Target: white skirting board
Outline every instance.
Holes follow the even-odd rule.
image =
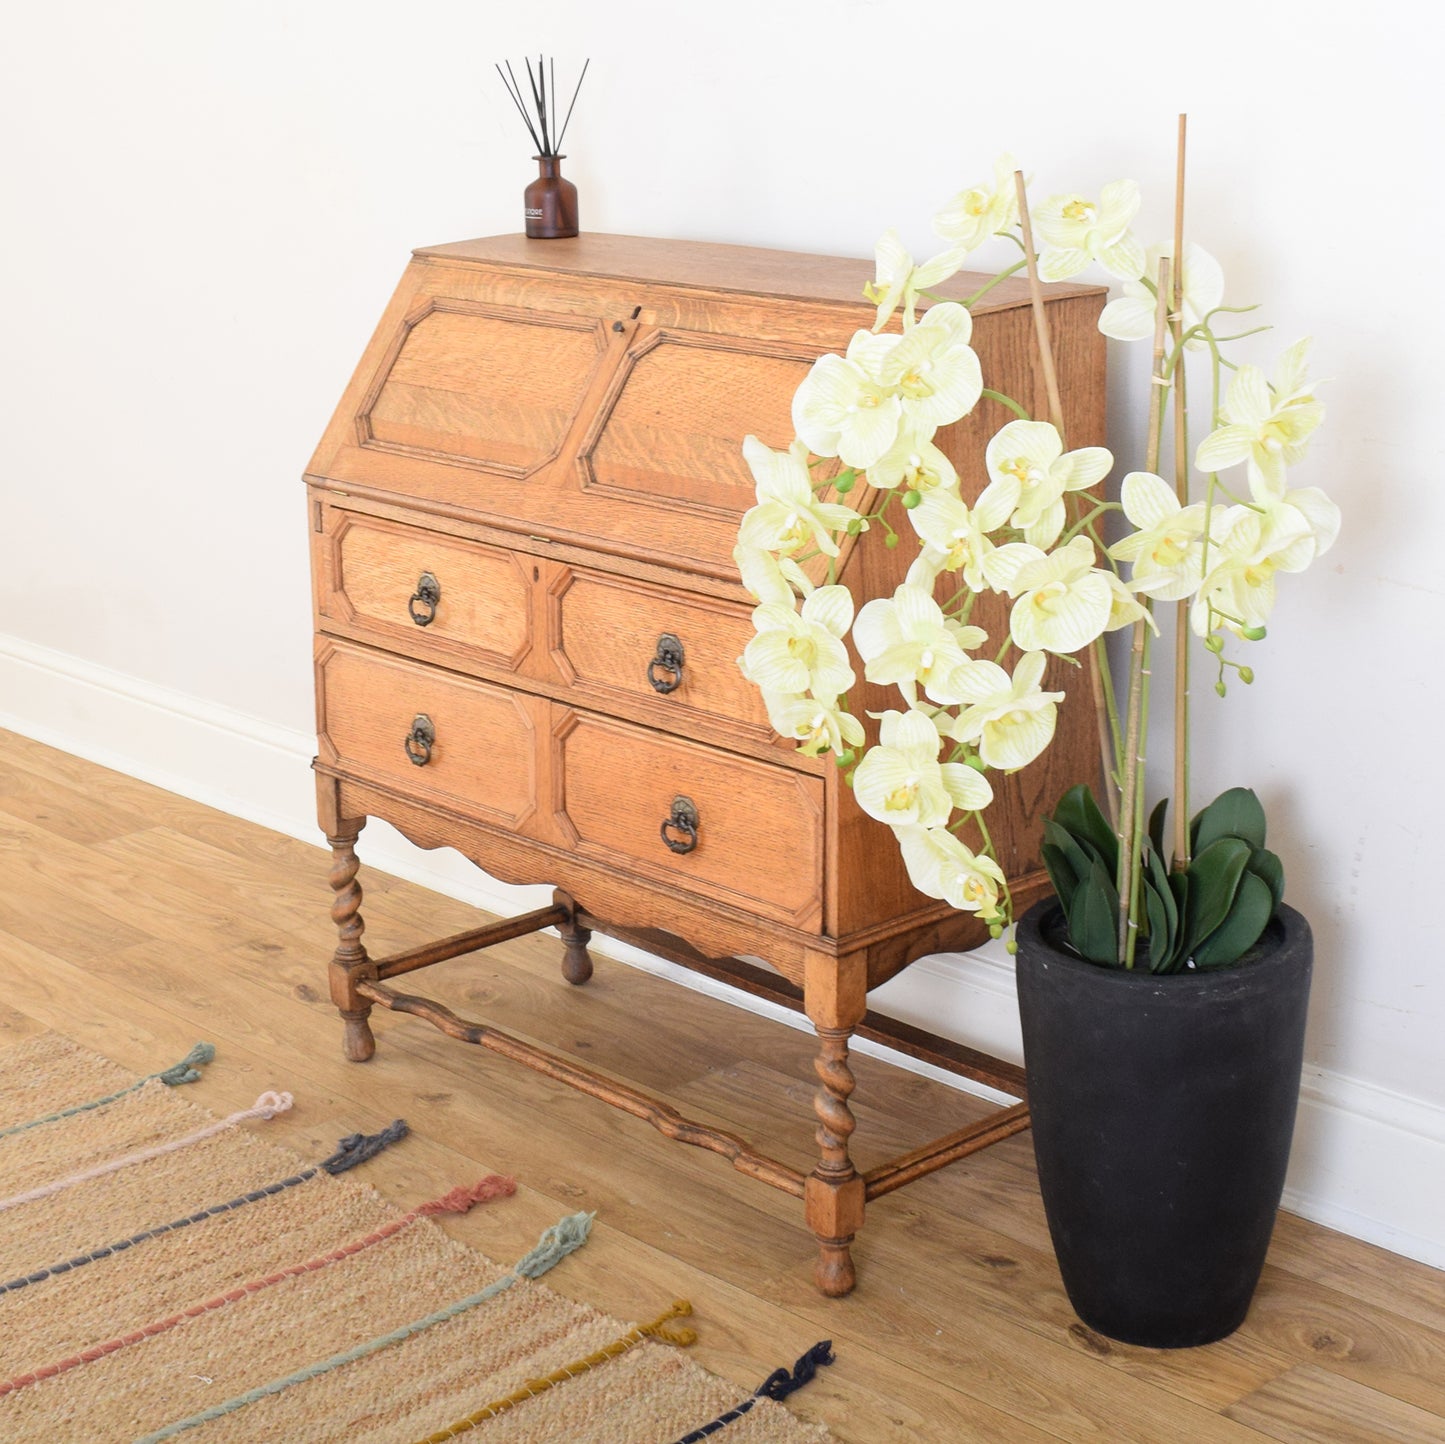
[[[305,841],[323,845],[314,817],[314,792],[309,766],[315,739],[296,731],[0,633],[0,726]],[[1285,1204],[1310,1219],[1440,1268],[1445,1261],[1445,1107],[1307,1064]],[[869,998],[873,1008],[1008,1059],[1021,1057],[1011,968],[1007,955],[994,944],[971,955],[941,955],[921,960]],[[417,849],[384,824],[372,822],[361,840],[362,862],[497,913],[512,914],[551,901],[548,888],[514,888],[485,876],[450,850],[432,853]],[[799,1015],[602,937],[596,951],[803,1030],[810,1026]],[[880,1046],[859,1040],[855,1048],[972,1092],[999,1096]]]

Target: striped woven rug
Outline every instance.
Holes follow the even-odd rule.
[[[749,1394],[695,1366],[677,1347],[693,1341],[686,1302],[660,1300],[659,1318],[632,1325],[563,1298],[536,1280],[586,1242],[591,1216],[560,1217],[525,1256],[499,1265],[448,1236],[435,1218],[481,1205],[504,1207],[516,1184],[500,1176],[461,1180],[449,1193],[402,1214],[351,1171],[406,1135],[401,1119],[374,1135],[343,1138],[329,1157],[307,1160],[265,1141],[266,1122],[292,1106],[289,1093],[268,1090],[250,1108],[220,1119],[184,1096],[214,1056],[207,1044],[144,1080],[55,1033],[0,1050],[0,1441],[163,1441],[183,1434],[197,1441],[393,1444],[466,1437],[517,1444],[674,1444],[718,1436],[723,1444],[820,1444],[828,1431],[801,1421],[778,1403],[832,1358],[823,1342]]]

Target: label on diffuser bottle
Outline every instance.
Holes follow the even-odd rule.
[[[526,207],[524,210],[524,218],[528,220],[539,220],[543,218],[544,213],[542,208],[538,207]]]

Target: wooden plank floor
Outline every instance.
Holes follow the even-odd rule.
[[[596,1209],[594,1242],[548,1277],[549,1285],[624,1318],[650,1317],[679,1295],[694,1302],[701,1339],[693,1357],[747,1389],[821,1337],[833,1338],[839,1362],[791,1403],[847,1441],[1069,1441],[1073,1442],[1445,1441],[1445,1274],[1282,1214],[1259,1296],[1243,1330],[1215,1347],[1167,1354],[1110,1343],[1083,1327],[1069,1309],[1049,1247],[1026,1133],[874,1204],[857,1250],[861,1284],[847,1300],[824,1301],[810,1285],[813,1250],[795,1201],[737,1176],[717,1158],[667,1142],[643,1124],[410,1019],[375,1011],[378,1053],[367,1066],[344,1063],[323,969],[332,946],[326,853],[11,734],[0,733],[0,1041],[53,1028],[142,1072],[181,1055],[199,1037],[216,1042],[220,1060],[191,1096],[220,1113],[249,1104],[262,1086],[293,1089],[298,1103],[267,1134],[316,1158],[345,1133],[406,1116],[414,1135],[366,1168],[368,1182],[406,1207],[493,1168],[517,1175],[518,1197],[447,1227],[496,1259],[518,1255],[564,1211]],[[539,935],[430,970],[425,987],[452,1005],[655,1090],[687,1111],[737,1129],[805,1169],[813,1158],[809,1038],[600,957],[593,982],[577,990],[560,981],[560,943]],[[856,1155],[864,1168],[985,1111],[969,1097],[869,1058],[858,1058]],[[477,915],[459,903],[364,869],[366,941],[380,955],[476,924]]]

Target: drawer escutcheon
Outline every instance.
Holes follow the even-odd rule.
[[[408,610],[412,620],[418,627],[426,627],[435,620],[437,608],[441,597],[441,589],[437,579],[431,572],[423,572],[418,581],[416,590],[408,602]]]
[[[418,767],[424,766],[430,761],[436,738],[435,726],[429,717],[424,714],[418,714],[413,721],[411,729],[404,740],[404,747],[409,760]]]
[[[696,806],[690,798],[680,795],[674,798],[670,815],[661,823],[660,834],[667,847],[675,853],[684,854],[692,851],[698,846],[698,832],[700,820]],[[684,835],[679,839],[671,835],[673,830]]]
[[[672,633],[664,633],[658,639],[654,658],[649,663],[647,669],[648,680],[655,691],[664,694],[671,693],[681,686],[684,679],[685,652],[681,640]],[[659,675],[659,671],[673,675]]]

